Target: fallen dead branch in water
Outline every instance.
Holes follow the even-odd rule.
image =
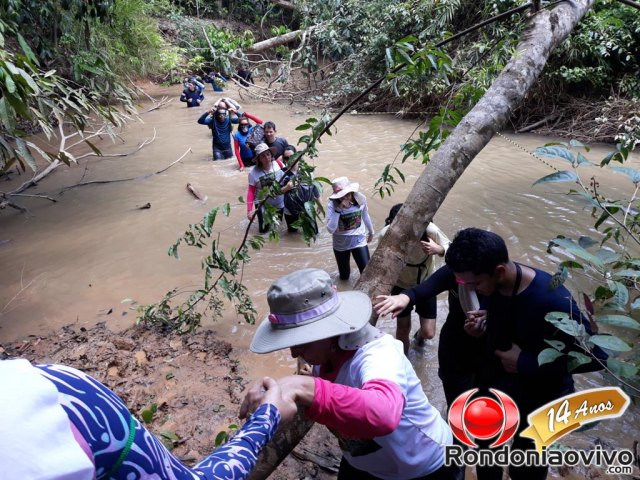
[[[139,176],[120,179],[102,180],[97,180],[93,181],[83,182],[63,188],[57,195],[60,195],[67,191],[78,187],[90,185],[103,184],[116,183],[137,180],[141,180],[160,174],[164,172],[182,160],[188,153],[192,152],[191,148],[189,147],[186,152],[182,154],[179,158],[170,164],[166,167],[156,172],[149,173]]]
[[[57,200],[51,197],[46,195],[32,194],[20,194],[4,193],[0,192],[0,196],[8,200],[8,197],[19,197],[36,198],[40,198],[48,200],[54,203],[57,203]]]
[[[82,155],[76,158],[76,160],[80,160],[91,156],[105,158],[124,157],[132,155],[155,141],[157,136],[157,132],[155,126],[153,136],[142,141],[135,150],[129,151],[131,152],[119,153],[107,154],[92,152]]]
[[[5,199],[6,200],[0,201],[0,210],[4,209],[8,207],[18,210],[23,213],[29,214],[27,213],[29,213],[27,209],[10,201]]]
[[[141,92],[145,96],[152,102],[154,106],[141,113],[148,113],[155,110],[162,108],[172,101],[168,96],[164,96],[159,100],[154,97],[150,95],[130,78],[127,76],[128,80],[133,86],[135,90]]]
[[[24,271],[26,264],[24,264],[22,270],[20,280],[20,284],[21,288],[4,306],[0,312],[0,318],[4,314],[8,313],[11,310],[8,310],[9,306],[16,300],[26,291],[30,288],[33,283],[37,281],[40,277],[44,275],[44,273],[40,273],[25,285],[24,282]]]
[[[195,198],[205,203],[209,196],[201,194],[197,189],[197,188],[190,183],[187,183],[186,188]]]

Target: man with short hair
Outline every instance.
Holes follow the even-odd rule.
[[[192,107],[196,107],[200,106],[202,101],[204,100],[204,96],[201,88],[197,85],[195,81],[189,81],[184,89],[179,101],[187,103],[188,108]]]
[[[263,125],[264,129],[264,143],[266,143],[268,147],[272,149],[274,159],[282,161],[280,157],[283,155],[285,149],[289,144],[286,138],[277,136],[276,127],[275,122],[269,121]]]
[[[471,371],[451,378],[441,376],[443,383],[449,382],[447,400],[449,405],[453,399],[453,392],[474,387],[498,389],[508,394],[515,400],[520,412],[520,431],[527,427],[527,415],[547,403],[575,391],[572,374],[600,370],[607,355],[596,346],[592,352],[585,352],[574,337],[563,332],[544,319],[549,312],[564,312],[591,335],[589,321],[584,317],[570,293],[564,286],[553,288],[550,275],[544,271],[514,262],[510,258],[504,241],[498,234],[475,228],[467,228],[458,232],[445,255],[446,265],[420,285],[397,296],[379,296],[376,311],[382,315],[391,312],[397,313],[413,301],[420,302],[437,293],[436,282],[450,287],[454,277],[458,284],[474,290],[481,296],[481,304],[486,310],[467,311],[463,332],[458,325],[449,337],[449,346],[457,337],[463,364],[468,362],[465,349],[465,334],[478,338],[483,344],[483,353],[470,365]],[[546,340],[561,341],[563,353],[575,352],[589,355],[592,360],[570,371],[566,354],[545,365],[538,365],[538,354],[550,346]],[[547,478],[547,467],[509,467],[511,479],[535,480]],[[478,479],[502,479],[502,468],[478,468]],[[533,441],[516,435],[512,449],[534,449]],[[440,365],[441,371],[455,365]]]
[[[574,337],[558,329],[544,317],[551,312],[564,312],[588,333],[592,334],[589,322],[582,314],[571,294],[564,286],[553,287],[551,275],[541,270],[514,262],[510,258],[504,241],[498,234],[475,228],[468,228],[458,232],[446,254],[446,264],[453,270],[457,282],[468,286],[484,297],[487,312],[486,325],[478,321],[471,312],[464,328],[471,335],[484,335],[486,349],[485,366],[490,373],[487,379],[488,387],[496,388],[510,395],[519,407],[521,418],[520,431],[526,427],[528,414],[547,403],[575,391],[572,373],[582,373],[602,369],[600,361],[606,359],[606,354],[597,347],[591,352],[585,352]],[[576,352],[589,355],[590,361],[571,370],[569,366],[569,356],[564,355],[551,362],[540,365],[537,356],[549,346],[548,340],[562,343],[562,353]],[[545,479],[547,474],[547,467],[510,467],[509,471],[512,479]],[[512,449],[533,449],[533,441],[516,435]]]

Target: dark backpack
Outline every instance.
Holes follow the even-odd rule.
[[[296,187],[285,194],[284,201],[285,206],[292,215],[298,215],[305,210],[304,204],[307,202],[319,197],[319,193],[316,186],[298,183]]]
[[[245,142],[248,147],[253,151],[257,145],[264,142],[264,129],[262,125],[257,124],[252,127],[248,134]]]

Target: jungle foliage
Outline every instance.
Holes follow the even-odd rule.
[[[35,171],[38,155],[48,161],[57,159],[66,163],[73,161],[73,156],[65,151],[44,151],[25,138],[35,131],[42,131],[51,139],[55,130],[67,125],[81,133],[87,129],[90,118],[116,126],[122,125],[134,110],[132,93],[127,76],[142,76],[162,69],[160,51],[163,41],[147,14],[154,4],[142,0],[86,1],[74,0],[54,1],[9,0],[0,4],[0,137],[0,174],[17,163],[22,169],[29,168]]]
[[[303,24],[307,27],[324,22],[326,26],[316,34],[315,40],[328,60],[336,63],[331,86],[335,100],[352,95],[386,73],[390,59],[384,56],[386,49],[408,36],[416,37],[418,45],[426,46],[522,4],[512,0],[501,0],[493,2],[478,2],[465,0],[413,2],[375,0],[367,2],[333,0],[305,2]],[[617,94],[630,98],[640,99],[640,11],[614,1],[599,1],[565,44],[554,52],[539,88],[548,103],[562,95],[592,96]],[[522,34],[527,14],[519,14],[499,23],[495,23],[469,34],[445,49],[452,60],[452,73],[469,91],[470,103],[478,96],[474,89],[485,90],[510,57],[515,44]],[[369,98],[371,108],[383,109],[400,107],[406,111],[431,110],[445,100],[450,87],[441,77],[417,76],[392,85]],[[310,45],[309,52],[315,51]]]
[[[588,159],[588,147],[577,141],[549,144],[536,150],[537,155],[552,159],[564,167],[534,182],[533,186],[554,183],[571,183],[576,186],[567,193],[592,214],[596,236],[591,232],[574,239],[559,235],[548,243],[549,253],[558,250],[569,258],[560,262],[552,280],[555,286],[562,284],[571,276],[580,278],[586,286],[578,297],[594,332],[591,336],[566,314],[552,312],[545,318],[558,328],[574,337],[577,342],[587,347],[599,346],[609,353],[607,364],[608,372],[619,380],[624,377],[623,384],[632,394],[637,395],[639,386],[640,353],[637,347],[637,337],[640,325],[637,320],[640,307],[639,287],[640,283],[640,218],[637,194],[640,183],[640,171],[628,165],[629,154],[640,141],[640,130],[629,128],[619,141],[615,150],[596,163]],[[610,170],[627,177],[627,189],[614,188],[599,181],[596,167]],[[540,353],[539,364],[551,362],[563,355],[564,345],[548,340],[549,347]],[[591,360],[572,351],[569,366],[576,367]]]

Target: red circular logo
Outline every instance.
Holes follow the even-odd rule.
[[[479,389],[473,389],[462,394],[453,402],[449,411],[449,424],[455,437],[462,443],[471,447],[478,448],[472,439],[487,440],[498,437],[490,446],[491,448],[500,446],[508,441],[514,436],[519,424],[519,411],[513,399],[501,391],[490,389],[495,398],[481,396],[471,399]]]

